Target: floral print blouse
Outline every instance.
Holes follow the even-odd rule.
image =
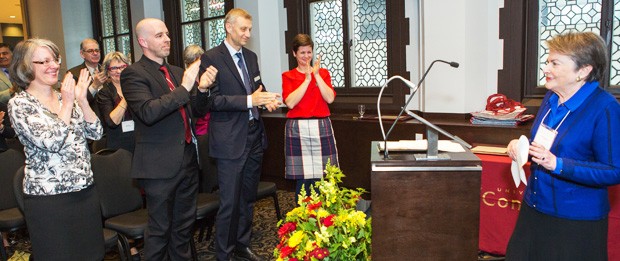
[[[90,155],[86,138],[97,140],[102,137],[103,129],[99,118],[93,123],[85,122],[81,108],[75,103],[69,126],[64,123],[58,116],[47,109],[32,95],[23,90],[10,100],[8,106],[8,112],[14,129],[20,141],[24,146],[26,158],[25,175],[23,184],[25,194],[34,195],[54,195],[78,191],[93,184],[93,176],[90,164]],[[61,94],[55,91],[58,99],[62,105]]]

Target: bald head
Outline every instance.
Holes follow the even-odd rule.
[[[163,21],[153,18],[146,18],[137,23],[135,31],[139,44],[142,49],[145,56],[154,61],[161,63],[163,63],[163,59],[169,55],[170,51],[170,41],[168,29]]]
[[[98,47],[98,43],[95,39],[89,38],[87,38],[83,40],[80,44],[80,49],[84,50],[85,46],[91,44],[96,44]]]

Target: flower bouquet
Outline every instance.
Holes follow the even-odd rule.
[[[307,197],[299,197],[299,206],[287,213],[285,219],[278,222],[279,229],[278,233],[279,243],[274,250],[273,254],[275,259],[279,261],[334,260],[369,260],[371,256],[371,219],[367,219],[364,213],[355,209],[357,202],[365,191],[360,188],[354,190],[338,187],[338,183],[342,182],[344,175],[339,168],[328,163],[325,170],[326,176],[310,188],[311,194]],[[304,187],[299,195],[306,195]]]

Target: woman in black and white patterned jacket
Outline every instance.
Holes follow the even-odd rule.
[[[103,131],[100,121],[88,104],[86,94],[90,78],[88,70],[82,70],[77,84],[70,73],[65,76],[59,92],[53,88],[58,84],[58,75],[61,61],[58,47],[47,39],[29,39],[18,44],[14,51],[12,63],[9,68],[11,80],[16,85],[17,93],[9,102],[8,111],[13,127],[20,141],[24,146],[26,157],[25,175],[23,183],[25,197],[24,202],[24,212],[28,227],[34,255],[37,259],[52,260],[103,260],[104,248],[99,200],[93,187],[93,176],[90,166],[90,154],[88,150],[86,138],[100,139]]]

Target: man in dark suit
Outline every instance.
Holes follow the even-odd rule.
[[[92,80],[87,97],[90,106],[99,118],[101,118],[95,97],[98,91],[103,87],[103,83],[107,82],[107,76],[103,73],[99,63],[101,59],[101,50],[99,49],[99,45],[97,41],[91,38],[85,38],[80,44],[80,55],[84,61],[83,63],[68,70],[68,72],[71,72],[76,82],[78,81],[78,77],[82,69],[86,68],[89,70]]]
[[[209,154],[217,160],[220,206],[216,220],[216,248],[218,261],[236,258],[252,260],[262,260],[249,247],[254,205],[256,198],[257,187],[260,177],[263,152],[267,145],[263,123],[258,112],[258,106],[264,106],[271,111],[277,108],[280,103],[277,99],[279,94],[266,92],[263,88],[256,54],[244,47],[249,39],[252,26],[251,16],[244,9],[232,9],[225,17],[226,38],[222,44],[206,52],[201,58],[201,68],[213,66],[218,70],[216,81],[211,90],[212,107],[209,128]]]
[[[213,82],[217,72],[211,67],[201,76],[197,91],[192,91],[199,69],[199,62],[194,63],[184,72],[181,68],[167,64],[164,59],[170,54],[170,40],[166,26],[161,20],[148,18],[137,23],[135,32],[138,42],[144,54],[139,61],[126,68],[121,75],[121,83],[123,87],[123,93],[135,121],[135,135],[136,143],[132,165],[131,174],[145,191],[147,208],[149,215],[148,227],[145,236],[145,245],[144,250],[145,260],[188,260],[192,258],[189,244],[196,210],[199,169],[194,125],[190,122],[193,116],[200,117],[207,112],[209,105],[206,90]]]
[[[8,68],[12,60],[12,51],[9,45],[5,43],[0,43],[0,102],[4,103],[8,103],[8,101],[11,97],[12,93],[12,85],[9,79]]]

